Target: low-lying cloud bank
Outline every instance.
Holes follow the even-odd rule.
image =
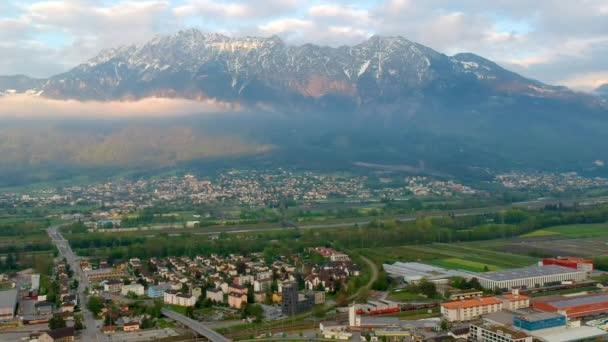
[[[87,119],[152,118],[174,117],[198,114],[206,114],[242,111],[239,104],[223,102],[209,99],[203,100],[197,100],[162,98],[148,98],[132,101],[111,101],[105,102],[95,101],[60,100],[46,98],[30,94],[7,94],[0,97],[0,118],[23,119],[33,118],[50,119],[68,119],[72,118]]]

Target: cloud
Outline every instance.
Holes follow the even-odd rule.
[[[608,84],[608,72],[592,72],[590,73],[585,73],[576,75],[571,78],[558,81],[558,83],[572,88],[588,91],[596,90],[595,89],[604,84]]]
[[[241,111],[240,105],[211,100],[200,101],[196,100],[157,98],[147,98],[136,101],[113,101],[109,102],[64,100],[49,99],[29,94],[8,94],[0,97],[0,118],[23,119],[41,119],[45,118],[62,119],[76,118],[81,119],[107,119],[130,118],[155,118],[183,116],[197,114],[230,113]]]

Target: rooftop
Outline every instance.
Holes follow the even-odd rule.
[[[530,298],[530,297],[523,295],[506,294],[499,296],[509,301],[514,301],[529,300]]]
[[[592,295],[587,295],[572,297],[561,297],[557,299],[544,301],[548,304],[558,309],[564,309],[573,307],[593,304],[608,303],[608,294],[590,294]]]
[[[529,309],[527,310],[519,310],[515,312],[515,316],[519,317],[521,319],[528,321],[537,321],[551,319],[557,317],[563,317],[563,315],[551,312],[546,312],[533,309]]]
[[[0,308],[13,308],[16,306],[17,300],[18,290],[16,289],[9,289],[11,290],[0,291]]]
[[[578,328],[568,329],[562,329],[554,332],[550,332],[542,335],[542,339],[548,342],[561,342],[574,341],[589,340],[593,340],[598,337],[603,336],[607,334],[604,330],[597,328],[585,326],[582,326]]]
[[[478,275],[477,278],[497,281],[505,281],[528,278],[557,275],[561,274],[583,272],[560,266],[554,265],[549,265],[547,266],[532,266],[523,268],[511,269],[483,273]]]
[[[482,298],[477,298],[465,300],[448,302],[447,303],[443,303],[440,305],[446,308],[453,310],[463,308],[469,308],[481,306],[493,305],[503,303],[495,297],[484,297]]]

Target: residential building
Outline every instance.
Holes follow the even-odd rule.
[[[451,322],[472,320],[484,315],[502,310],[502,301],[494,297],[484,297],[482,298],[477,298],[459,301],[455,301],[441,304],[441,313],[445,319]]]
[[[507,327],[501,326],[497,326],[486,324],[470,324],[469,338],[474,341],[483,342],[533,342],[533,337],[520,331],[517,331]]]
[[[123,285],[120,291],[122,295],[127,295],[130,293],[132,293],[139,296],[143,296],[145,294],[145,290],[144,286],[138,283],[134,283],[127,285]]]
[[[523,295],[519,294],[519,289],[514,289],[512,293],[499,296],[497,298],[503,302],[503,309],[507,310],[514,311],[525,308],[528,308],[530,305],[530,297]]]
[[[263,292],[268,291],[271,289],[272,283],[272,279],[270,278],[265,278],[267,279],[263,279],[255,280],[253,283],[254,291],[257,292]]]
[[[299,293],[297,283],[292,282],[283,284],[282,291],[282,296],[281,309],[283,314],[291,316],[293,315],[311,310],[314,305],[315,299],[315,295],[307,295]]]
[[[103,285],[104,291],[112,293],[120,293],[123,286],[123,282],[121,280],[115,279],[110,279],[112,280],[105,281]]]
[[[117,279],[122,278],[126,276],[124,270],[114,268],[98,268],[100,269],[90,270],[85,272],[87,277],[90,282],[98,282],[104,280],[113,279]],[[101,263],[100,266],[101,267]]]
[[[202,294],[202,289],[199,287],[194,287],[196,288],[192,288],[191,291],[192,296],[196,297],[198,299]]]
[[[126,332],[140,331],[140,325],[138,322],[132,321],[134,322],[125,323],[123,327],[123,331]]]
[[[151,298],[160,298],[164,297],[164,293],[169,290],[170,290],[170,285],[166,283],[161,283],[157,285],[150,286],[147,291],[147,296]]]
[[[245,294],[246,296],[248,292],[248,288],[244,286],[234,284],[230,284],[228,287],[228,293]]]
[[[38,340],[40,342],[71,342],[75,341],[75,331],[73,327],[67,327],[65,328],[61,328],[47,331],[43,332],[40,336]]]
[[[228,305],[231,307],[239,309],[242,307],[247,304],[247,294],[232,293],[228,293]]]
[[[189,295],[180,293],[175,290],[169,290],[164,293],[164,302],[167,304],[187,307],[196,305],[196,297]]]
[[[208,289],[206,292],[206,298],[212,301],[219,303],[223,303],[224,301],[224,294],[220,288],[217,288],[213,289]]]

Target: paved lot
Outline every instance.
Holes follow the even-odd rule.
[[[168,328],[163,329],[154,329],[142,331],[126,333],[123,332],[114,334],[108,337],[107,342],[127,342],[148,341],[152,341],[158,339],[177,336],[179,335],[175,330]]]

